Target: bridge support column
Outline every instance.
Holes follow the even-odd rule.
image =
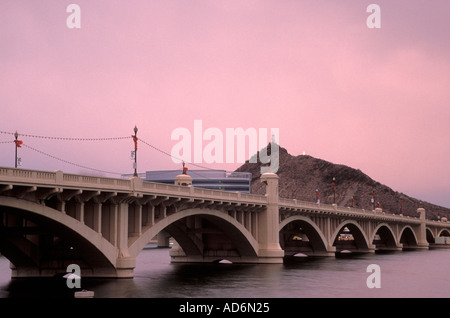
[[[258,227],[258,238],[259,244],[258,257],[260,263],[283,263],[284,252],[281,248],[279,242],[279,227],[278,184],[278,175],[268,172],[261,175],[261,181],[266,184],[266,196],[268,199],[267,209],[259,214]]]
[[[101,234],[102,212],[102,203],[96,203],[94,204],[93,217],[93,229],[100,234]]]
[[[426,213],[425,209],[421,207],[417,209],[417,213],[421,214],[420,215],[419,217],[421,221],[421,222],[419,230],[417,234],[417,240],[418,248],[428,248],[429,244],[426,238]]]
[[[166,231],[161,231],[157,236],[157,246],[161,248],[171,247],[170,246],[170,235],[165,232]]]
[[[132,278],[133,276],[134,269],[136,265],[136,259],[130,255],[128,248],[128,203],[119,203],[118,208],[117,226],[118,242],[119,254],[116,262],[116,266],[117,278]]]
[[[83,201],[79,201],[76,205],[75,212],[75,218],[82,223],[84,223],[84,207],[85,203]]]
[[[331,222],[332,222],[331,218],[327,217],[329,218],[325,218],[325,222],[324,226],[322,230],[323,231],[326,238],[326,252],[322,254],[324,255],[322,256],[327,256],[334,257],[336,252],[336,246],[333,246],[334,240],[335,239],[330,236],[332,236],[332,232],[331,228],[332,228]]]

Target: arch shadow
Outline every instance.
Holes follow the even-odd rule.
[[[209,234],[211,236],[216,235],[221,236],[222,242],[219,243],[225,245],[236,250],[233,261],[240,258],[243,262],[247,258],[252,258],[257,257],[258,248],[259,244],[247,229],[235,219],[226,213],[212,209],[206,209],[194,208],[176,212],[159,221],[155,224],[144,229],[142,235],[133,242],[129,247],[130,256],[136,257],[142,250],[148,242],[163,230],[170,234],[177,242],[186,256],[196,258],[201,262],[207,257],[213,262],[230,258],[225,255],[206,255],[205,251],[207,247],[200,237],[193,234],[192,229],[187,228],[183,222],[186,218],[194,216],[199,216],[205,224],[213,228],[215,233]],[[203,230],[200,227],[199,233]]]
[[[280,246],[285,252],[285,256],[288,257],[292,256],[298,253],[310,256],[327,256],[334,251],[327,250],[328,243],[322,231],[310,218],[299,215],[286,218],[279,224]]]
[[[418,246],[418,240],[416,235],[414,231],[411,226],[407,225],[402,228],[402,229],[400,233],[400,239],[399,241],[402,246],[403,250],[412,250],[417,248]]]
[[[20,273],[20,268],[27,268],[28,274],[35,272],[37,276],[51,276],[57,272],[65,271],[69,262],[78,261],[82,264],[81,271],[84,276],[96,275],[96,269],[106,276],[114,275],[118,249],[98,233],[86,225],[72,217],[50,207],[33,202],[10,197],[0,196],[0,211],[2,215],[10,215],[28,220],[37,226],[38,234],[43,233],[56,236],[52,246],[58,246],[59,250],[43,250],[37,245],[24,238],[25,234],[19,231],[33,231],[33,228],[11,228],[2,224],[0,228],[0,251],[16,268],[17,273]],[[57,242],[59,237],[60,244]]]
[[[389,225],[385,223],[380,223],[374,230],[374,235],[372,239],[372,243],[374,244],[377,251],[388,251],[397,250],[401,249],[401,245],[399,245],[396,237],[393,230]]]
[[[336,255],[344,252],[358,253],[362,253],[373,252],[374,250],[372,243],[368,238],[366,234],[360,225],[356,221],[352,220],[345,220],[338,225],[335,231],[331,237],[334,238],[333,244],[336,248]],[[346,227],[351,234],[352,239],[346,240],[340,240],[341,235]]]

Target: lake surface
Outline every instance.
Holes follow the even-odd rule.
[[[95,298],[182,298],[186,297],[217,298],[337,298],[382,298],[417,298],[450,298],[450,249],[423,250],[398,252],[383,254],[367,254],[342,258],[298,258],[298,261],[279,264],[170,264],[169,249],[149,246],[138,256],[134,279],[81,279],[81,288],[95,291]],[[65,279],[56,286],[51,278],[10,280],[9,260],[0,255],[0,298],[73,297],[73,291],[66,287]],[[372,264],[380,265],[380,288],[368,288],[367,281],[372,272],[367,272],[367,267]]]

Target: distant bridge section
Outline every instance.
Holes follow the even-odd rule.
[[[13,277],[51,276],[66,271],[68,264],[79,264],[83,277],[132,277],[136,262],[136,258],[147,243],[156,237],[160,246],[168,246],[169,238],[174,238],[176,243],[170,252],[172,262],[215,262],[225,259],[238,263],[278,263],[299,253],[310,256],[336,255],[342,252],[373,252],[379,250],[398,250],[412,248],[428,248],[443,240],[436,239],[450,236],[450,223],[425,220],[425,210],[419,208],[417,218],[386,214],[380,209],[369,211],[278,198],[278,175],[271,173],[261,175],[261,182],[266,183],[266,195],[255,195],[193,187],[186,174],[176,178],[174,185],[143,181],[141,178],[119,179],[70,174],[59,171],[51,172],[0,167],[0,252],[10,260]]]

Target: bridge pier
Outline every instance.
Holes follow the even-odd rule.
[[[134,269],[136,265],[136,259],[132,257],[121,257],[117,259],[116,266],[116,278],[133,278],[134,274]]]
[[[268,200],[267,208],[259,214],[258,225],[258,239],[259,243],[258,258],[260,259],[260,263],[283,263],[284,252],[279,243],[279,205],[279,178],[275,173],[266,172],[261,177],[261,181],[266,184],[266,196]]]
[[[117,246],[119,249],[119,254],[116,263],[116,270],[118,278],[129,278],[133,277],[134,271],[136,264],[136,259],[130,255],[128,248],[129,228],[129,203],[124,202],[120,202],[118,205],[117,230],[118,239],[117,242]]]
[[[170,247],[170,238],[171,236],[164,231],[161,231],[157,236],[157,246],[160,248],[166,248]]]
[[[419,230],[417,234],[417,238],[418,242],[417,242],[419,250],[420,249],[427,249],[429,248],[429,244],[426,237],[426,212],[424,208],[421,207],[417,209],[417,213],[419,213],[419,218],[421,222],[420,225]]]

